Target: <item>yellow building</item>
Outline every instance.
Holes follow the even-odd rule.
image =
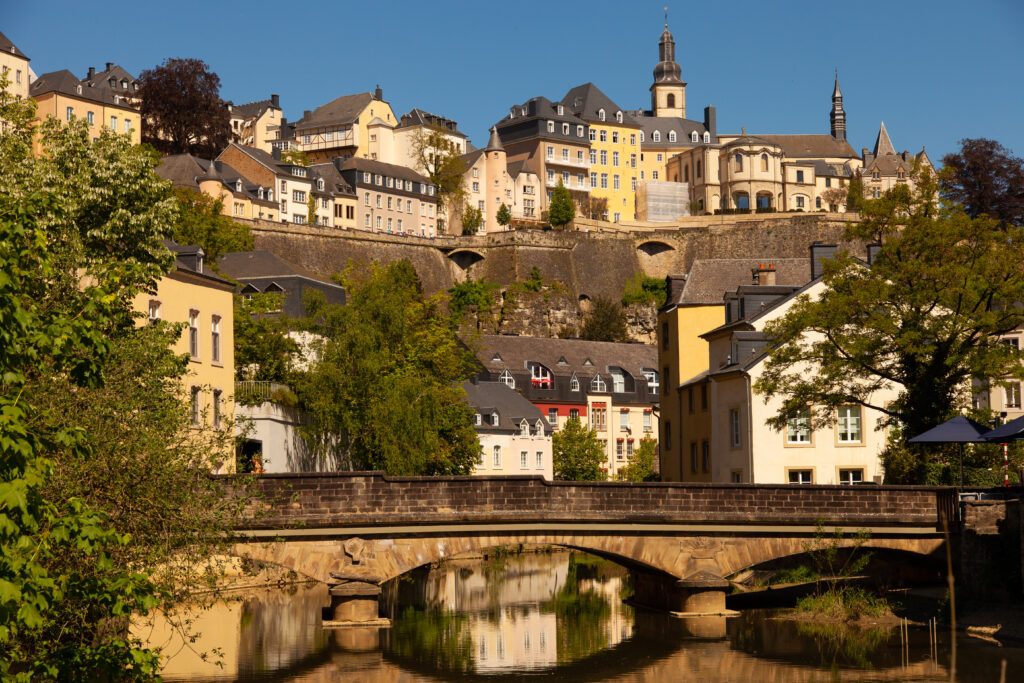
[[[273,93],[269,99],[237,105],[229,104],[231,135],[232,141],[245,146],[254,147],[268,153],[272,152],[272,145],[274,141],[279,139],[282,117],[279,95]]]
[[[0,72],[8,80],[7,91],[17,97],[24,99],[28,99],[31,74],[28,57],[7,38],[4,34],[0,32]]]
[[[206,271],[203,261],[204,253],[199,247],[169,243],[169,247],[175,254],[175,268],[158,282],[156,292],[140,294],[134,301],[134,308],[145,313],[149,321],[163,320],[186,325],[173,349],[189,359],[188,371],[182,389],[190,410],[193,425],[200,429],[227,429],[233,424],[234,404],[233,284]],[[233,471],[234,461],[225,454],[225,460],[219,471]]]
[[[660,402],[661,454],[662,479],[668,481],[710,481],[710,469],[703,466],[710,444],[708,371],[708,342],[701,336],[726,322],[725,294],[752,283],[758,287],[760,293],[778,295],[779,286],[787,292],[810,279],[809,259],[766,260],[744,259],[696,259],[685,276],[669,276],[669,299],[658,315],[658,361],[662,379]]]
[[[374,130],[382,124],[388,129],[389,139],[391,131],[398,123],[390,104],[383,100],[382,90],[378,86],[374,93],[364,93],[342,96],[312,111],[306,111],[301,119],[290,125],[285,122],[281,124],[282,138],[274,145],[282,150],[297,150],[305,153],[310,161],[328,161],[338,156],[350,156],[378,160],[379,148],[384,141],[379,138],[380,134]]]
[[[279,219],[279,204],[275,201],[273,184],[263,186],[244,177],[226,162],[205,160],[188,154],[164,156],[155,171],[158,176],[172,182],[175,186],[206,194],[222,203],[221,214],[238,219],[275,221]]]
[[[640,137],[641,127],[626,111],[611,100],[593,83],[587,83],[568,90],[561,103],[576,116],[589,124],[589,167],[591,207],[595,200],[603,200],[606,205],[603,211],[597,212],[592,209],[590,217],[616,222],[635,219],[636,197],[640,151]]]
[[[31,84],[29,92],[37,104],[37,118],[41,121],[51,117],[63,121],[82,119],[86,121],[93,139],[99,137],[102,128],[107,128],[119,134],[127,135],[134,144],[141,143],[141,117],[139,112],[132,104],[129,95],[119,93],[103,87],[91,87],[87,82],[78,80],[68,69],[42,75]]]

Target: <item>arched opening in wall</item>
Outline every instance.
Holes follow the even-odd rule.
[[[453,264],[452,275],[456,282],[463,282],[474,271],[474,266],[483,261],[485,257],[481,254],[475,251],[467,249],[462,249],[450,252],[447,256],[450,263]]]
[[[732,196],[734,208],[741,210],[748,210],[750,207],[749,193],[745,192],[736,192]]]
[[[674,93],[668,93],[667,95],[666,102],[667,108],[674,108],[676,105],[676,99]]]
[[[665,277],[675,269],[678,253],[674,246],[660,241],[652,240],[641,243],[637,247],[637,256],[642,272],[646,275],[652,277]]]
[[[578,297],[578,307],[581,314],[585,315],[590,312],[592,303],[591,301],[591,297],[585,293],[581,293]]]
[[[756,208],[760,211],[766,210],[772,208],[772,192],[763,191],[756,194]]]

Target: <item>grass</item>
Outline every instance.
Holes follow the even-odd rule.
[[[821,593],[803,597],[797,603],[797,611],[803,614],[836,621],[854,621],[862,617],[879,618],[888,615],[891,610],[888,600],[872,594],[859,587],[837,587]]]

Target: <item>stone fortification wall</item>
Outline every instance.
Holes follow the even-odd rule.
[[[455,522],[575,521],[614,522],[709,523],[849,526],[941,528],[940,515],[956,497],[952,489],[916,487],[854,487],[834,486],[649,484],[550,482],[538,477],[389,477],[377,472],[286,475],[263,475],[253,482],[266,505],[265,514],[251,519],[248,528],[327,527],[360,524],[425,524]]]

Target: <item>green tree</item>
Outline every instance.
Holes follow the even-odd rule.
[[[347,305],[313,307],[310,330],[324,337],[317,364],[296,382],[297,393],[308,420],[303,433],[313,453],[325,466],[337,469],[376,469],[403,475],[470,474],[481,450],[473,424],[473,413],[459,384],[475,374],[475,356],[458,340],[455,320],[444,311],[444,295],[425,298],[413,265],[404,260],[365,269],[348,268],[343,279],[348,297]]]
[[[317,201],[314,194],[311,190],[308,195],[307,206],[307,224],[316,226],[317,222],[316,210],[317,206]]]
[[[969,217],[958,207],[937,204],[935,180],[926,173],[915,173],[916,193],[901,184],[877,200],[864,200],[861,223],[848,227],[845,240],[881,243],[880,254],[869,269],[844,252],[825,264],[824,289],[818,300],[802,296],[785,315],[765,327],[773,346],[756,389],[760,394],[783,397],[782,409],[769,422],[776,429],[784,428],[788,418],[811,406],[817,423],[830,425],[840,404],[857,404],[880,411],[890,425],[909,437],[933,427],[969,405],[971,380],[1018,378],[1023,375],[1020,351],[999,342],[998,336],[1024,325],[1024,309],[1011,303],[1024,300],[1024,235],[1019,228],[1000,230],[995,220]],[[926,453],[919,453],[915,468],[903,467],[910,482],[923,482],[927,468]],[[876,399],[877,391],[887,385],[899,392],[894,402],[884,404]]]
[[[569,191],[560,181],[553,191],[549,207],[548,216],[549,221],[553,227],[561,228],[572,222],[575,217],[576,208]]]
[[[496,219],[498,224],[506,228],[510,223],[512,219],[511,209],[502,202],[497,212]]]
[[[639,448],[635,451],[632,458],[627,465],[618,471],[618,479],[625,481],[636,482],[657,481],[659,477],[655,469],[655,462],[657,454],[657,442],[649,438],[645,438],[641,440]]]
[[[623,306],[634,305],[652,305],[656,308],[663,306],[667,298],[667,281],[663,278],[647,277],[642,272],[638,272],[626,282],[622,302]]]
[[[196,244],[202,247],[208,262],[215,268],[220,257],[227,253],[238,251],[247,251],[253,248],[254,242],[249,226],[234,220],[222,213],[222,202],[214,199],[208,195],[185,188],[175,188],[174,195],[178,210],[176,219],[171,230],[171,238],[180,244]]]
[[[855,172],[847,187],[846,204],[846,210],[849,212],[860,212],[865,200],[863,180],[858,172]]]
[[[471,235],[476,234],[483,223],[483,212],[478,208],[467,205],[462,208],[461,218],[463,235]]]
[[[281,311],[283,295],[276,293],[252,294],[250,298],[236,296],[234,302],[234,345],[236,380],[268,381],[288,384],[294,379],[294,362],[299,350],[297,343],[289,335],[289,321],[270,312]]]
[[[604,297],[597,297],[591,301],[591,309],[585,319],[580,331],[580,338],[594,341],[625,342],[629,340],[624,311],[620,303]]]
[[[464,176],[468,169],[460,152],[446,129],[434,126],[423,126],[411,138],[411,152],[417,170],[427,176],[435,187],[440,208],[450,215],[460,210],[464,205],[468,194],[465,188]]]
[[[478,316],[490,314],[493,310],[495,302],[495,295],[499,288],[498,284],[483,280],[476,280],[468,277],[465,281],[456,284],[448,290],[449,298],[449,309],[455,320],[461,322],[468,313]]]
[[[574,418],[567,421],[564,427],[553,434],[553,462],[554,478],[562,480],[587,481],[601,481],[606,479],[607,458],[594,430],[584,427],[579,420]]]
[[[0,201],[0,677],[4,680],[118,680],[151,678],[157,674],[158,658],[125,632],[126,619],[133,613],[144,614],[156,604],[156,588],[143,567],[126,568],[115,559],[132,540],[114,528],[109,518],[81,498],[56,495],[52,488],[56,457],[63,452],[84,460],[91,457],[90,433],[71,421],[77,416],[55,412],[41,388],[56,377],[71,391],[89,391],[102,387],[116,341],[134,328],[131,302],[170,268],[170,255],[159,240],[173,220],[173,204],[164,185],[153,176],[153,157],[107,130],[92,144],[84,121],[64,126],[52,119],[39,126],[40,157],[31,156],[33,103],[13,99],[0,82],[0,119],[8,123],[0,133],[0,177],[4,178]]]

